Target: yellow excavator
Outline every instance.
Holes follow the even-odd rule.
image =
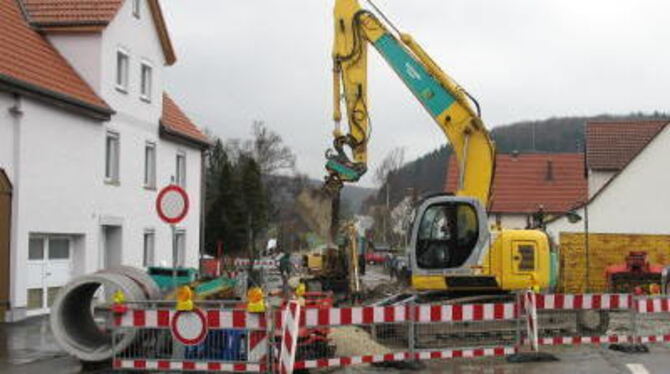
[[[411,36],[401,32],[370,2],[372,11],[361,8],[358,0],[336,0],[334,12],[335,29],[333,61],[334,146],[327,153],[327,168],[326,189],[337,195],[344,184],[358,181],[367,169],[367,148],[370,136],[369,105],[367,97],[367,46],[373,46],[410,90],[446,136],[458,161],[460,172],[459,187],[455,195],[439,194],[424,199],[415,207],[407,248],[411,270],[411,284],[417,291],[444,291],[470,295],[495,294],[530,288],[541,290],[552,286],[557,271],[547,235],[539,230],[490,230],[487,215],[495,164],[495,146],[480,116],[479,104],[435,63]],[[343,118],[342,103],[344,103],[348,131],[344,133],[340,124]]]

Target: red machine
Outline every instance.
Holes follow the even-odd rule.
[[[655,264],[650,264],[647,258],[647,252],[641,251],[631,251],[626,258],[625,264],[611,265],[606,268],[605,273],[607,279],[609,292],[620,293],[658,293],[660,288],[663,266]]]

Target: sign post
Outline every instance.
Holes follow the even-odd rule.
[[[159,193],[156,200],[156,210],[161,220],[170,225],[172,240],[172,260],[173,284],[176,288],[177,282],[177,272],[179,251],[177,239],[176,225],[186,217],[189,209],[189,199],[185,190],[181,187],[177,185],[172,184],[163,188]]]

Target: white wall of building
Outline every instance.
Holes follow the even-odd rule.
[[[667,162],[670,158],[670,130],[666,128],[652,140],[642,152],[597,196],[592,201],[588,208],[589,218],[589,231],[595,233],[661,234],[670,234],[670,224],[668,220],[668,207],[670,207],[670,195],[666,189],[670,184],[670,175],[668,171]],[[574,224],[569,223],[565,217],[549,224],[547,229],[553,237],[557,239],[560,232],[584,232],[584,221]],[[584,218],[584,208],[576,212]]]
[[[499,221],[502,228],[509,229],[525,229],[527,225],[527,214],[516,214],[508,213],[504,214],[500,213],[494,213],[489,215],[489,223],[491,227],[495,227]]]
[[[602,171],[590,170],[589,172],[588,181],[589,197],[591,197],[601,189],[617,172],[611,171]]]
[[[165,59],[158,34],[153,21],[147,1],[141,1],[140,19],[135,18],[132,13],[132,1],[126,1],[110,24],[105,29],[102,35],[102,80],[100,94],[113,109],[157,126],[162,110],[163,74]],[[127,94],[116,89],[116,73],[117,59],[116,55],[119,48],[129,53],[129,84]],[[151,103],[140,100],[140,78],[142,61],[149,63],[153,69],[152,99]]]
[[[51,43],[70,64],[77,72],[96,92],[100,92],[101,76],[101,58],[102,36],[98,33],[57,33],[47,35],[48,39]]]

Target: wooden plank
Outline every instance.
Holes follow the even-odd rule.
[[[670,235],[617,234],[591,233],[589,237],[589,275],[592,292],[605,292],[607,287],[605,273],[605,268],[610,265],[625,263],[625,258],[630,251],[647,251],[650,263],[655,264],[670,264]],[[561,271],[561,276],[559,280],[559,291],[569,293],[578,293],[586,291],[586,270],[585,237],[584,233],[561,233],[559,240]]]

